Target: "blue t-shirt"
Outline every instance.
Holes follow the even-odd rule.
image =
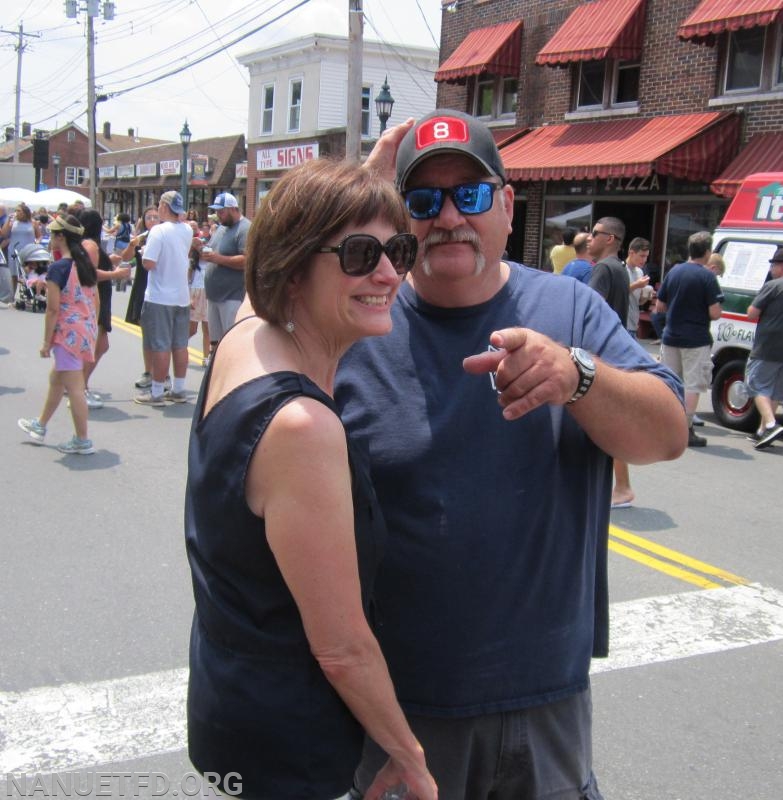
[[[589,284],[592,268],[592,263],[585,259],[578,258],[569,262],[564,268],[561,274],[565,276],[569,276],[586,284]]]
[[[338,371],[335,397],[350,435],[368,448],[373,479],[390,534],[375,586],[376,630],[400,701],[409,712],[442,717],[469,716],[527,707],[567,696],[586,688],[591,655],[606,655],[608,644],[607,538],[613,460],[592,443],[564,406],[544,406],[511,423],[504,419],[489,375],[471,376],[462,369],[463,357],[487,350],[490,333],[507,326],[525,325],[567,345],[580,346],[623,369],[648,371],[662,377],[681,398],[680,381],[627,335],[617,316],[597,293],[579,282],[513,264],[508,282],[490,301],[467,308],[439,308],[423,302],[405,282],[392,309],[393,333],[357,342],[344,357]]]
[[[721,301],[723,297],[717,279],[713,273],[702,265],[692,262],[684,262],[673,267],[666,274],[658,292],[658,298],[667,305],[666,318],[662,339],[664,345],[682,348],[692,348],[708,346],[712,344],[710,325],[709,307]]]
[[[52,263],[48,268],[46,275],[46,280],[53,282],[58,285],[61,291],[65,290],[73,262],[72,258],[65,258]]]

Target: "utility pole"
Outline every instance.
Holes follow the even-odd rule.
[[[362,73],[363,47],[363,15],[362,0],[349,0],[349,32],[348,63],[346,134],[346,159],[359,162],[361,155]]]
[[[96,112],[96,104],[108,99],[108,95],[100,95],[96,97],[95,84],[94,43],[94,32],[93,19],[101,13],[101,0],[85,0],[85,6],[80,10],[78,0],[66,0],[65,5],[67,19],[76,19],[79,11],[85,11],[87,18],[86,32],[87,38],[87,112],[88,146],[89,196],[91,207],[96,208],[97,202],[97,184],[98,180],[97,169]],[[103,0],[103,20],[110,21],[114,19],[115,4],[109,0]]]
[[[19,138],[21,134],[20,121],[21,84],[22,62],[23,53],[27,46],[24,40],[24,36],[40,38],[40,34],[25,34],[23,31],[23,23],[20,23],[18,29],[18,41],[15,48],[17,52],[17,71],[15,93],[15,117],[14,144],[13,163],[19,163]],[[0,33],[9,33],[13,34],[13,32],[0,29]]]

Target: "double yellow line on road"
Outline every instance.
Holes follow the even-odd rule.
[[[142,336],[140,327],[136,325],[126,322],[125,320],[112,315],[112,326],[131,334],[139,338]],[[189,359],[190,363],[200,366],[203,360],[203,354],[198,350],[192,347],[188,347]]]
[[[705,589],[722,588],[727,585],[745,585],[749,583],[746,579],[672,549],[663,546],[610,524],[609,529],[609,550],[655,570]]]

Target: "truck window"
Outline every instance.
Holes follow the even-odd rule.
[[[776,250],[777,244],[765,242],[729,241],[722,244],[720,252],[725,261],[726,267],[725,273],[719,281],[722,287],[734,290],[751,292],[755,294],[762,286],[769,271],[769,260]]]

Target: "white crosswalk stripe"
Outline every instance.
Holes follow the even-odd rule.
[[[99,682],[34,688],[23,692],[0,692],[0,781],[6,774],[59,772],[96,765],[128,761],[156,754],[178,751],[185,747],[185,699],[188,670],[184,668]],[[593,674],[713,653],[783,639],[783,592],[753,584],[706,591],[696,591],[612,604],[611,613],[611,657],[593,663]]]

